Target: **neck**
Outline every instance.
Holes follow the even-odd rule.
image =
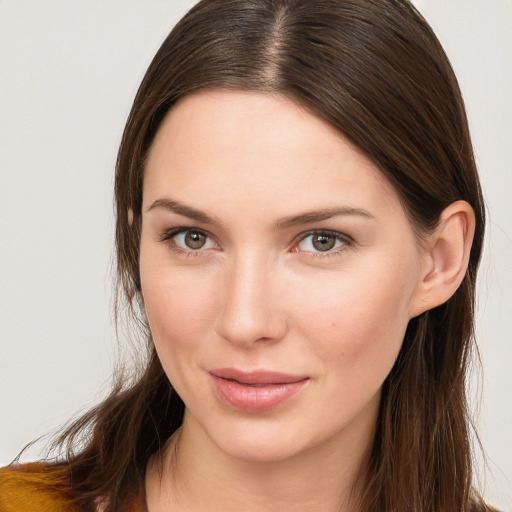
[[[357,424],[351,433],[346,431],[343,439],[335,438],[283,460],[258,461],[235,458],[220,450],[191,418],[186,417],[183,427],[170,439],[162,453],[153,457],[148,467],[146,482],[148,508],[152,512],[193,512],[207,510],[211,512],[231,512],[243,510],[247,512],[266,511],[308,512],[319,510],[326,512],[345,512],[357,510],[357,504],[361,489],[360,475],[366,474],[367,456],[373,432],[361,430]]]

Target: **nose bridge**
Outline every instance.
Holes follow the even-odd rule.
[[[219,331],[221,336],[236,344],[248,345],[260,340],[276,340],[282,337],[286,328],[286,323],[283,313],[278,306],[278,277],[267,255],[250,251],[244,251],[233,257],[230,264],[226,270],[223,293],[223,306],[219,321]]]

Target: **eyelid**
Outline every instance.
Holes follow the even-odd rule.
[[[328,235],[333,236],[342,240],[348,243],[354,243],[354,239],[350,236],[344,233],[330,229],[312,229],[301,233],[295,237],[292,243],[294,244],[300,241],[309,236],[314,235]]]
[[[354,239],[347,234],[332,230],[326,229],[314,229],[301,234],[296,237],[293,242],[292,249],[294,251],[299,252],[297,245],[302,241],[303,241],[310,236],[317,235],[325,235],[334,237],[342,242],[343,242],[343,246],[335,250],[331,250],[323,252],[321,251],[300,251],[305,253],[309,253],[315,256],[315,257],[320,256],[331,256],[335,254],[344,250],[343,248],[349,247],[354,245]]]
[[[180,234],[190,231],[199,233],[203,235],[212,241],[215,245],[219,246],[217,240],[207,231],[203,229],[192,226],[181,226],[165,230],[159,237],[158,240],[160,242],[171,242],[173,238]],[[171,245],[172,249],[182,253],[187,253],[197,255],[208,250],[208,249],[203,250],[199,249],[195,250],[191,248],[190,250],[184,249],[175,244]]]

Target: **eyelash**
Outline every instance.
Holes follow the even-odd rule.
[[[177,236],[189,232],[197,233],[205,237],[208,239],[213,240],[213,238],[206,232],[200,229],[191,227],[181,227],[177,228],[174,228],[163,233],[163,234],[160,238],[160,242],[167,242],[173,252],[189,257],[195,257],[202,256],[204,251],[191,249],[189,250],[183,249],[177,245],[173,239]]]
[[[328,249],[330,250],[324,252],[320,251],[302,251],[311,257],[318,258],[330,258],[339,256],[353,245],[353,239],[347,235],[335,231],[325,230],[313,230],[301,234],[294,240],[292,252],[302,252],[297,248],[298,244],[304,241],[309,237],[316,236],[325,236],[334,238],[336,243],[340,241],[342,245],[334,250]]]
[[[320,258],[330,258],[338,256],[353,245],[353,239],[347,235],[335,231],[323,230],[313,230],[301,234],[295,238],[291,252],[302,252],[311,257]],[[191,249],[187,250],[178,246],[173,239],[177,236],[190,231],[201,235],[210,240],[214,240],[210,234],[200,229],[191,227],[179,227],[164,232],[159,241],[168,243],[172,251],[188,257],[194,257],[203,256],[205,251],[200,249],[196,250]],[[337,250],[329,250],[324,252],[320,251],[300,251],[297,246],[308,238],[313,236],[324,236],[336,238],[334,243],[341,242],[342,246],[337,248]]]

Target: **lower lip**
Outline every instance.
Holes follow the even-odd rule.
[[[296,382],[273,384],[268,384],[257,386],[245,384],[211,375],[215,392],[219,399],[228,406],[237,410],[245,412],[260,412],[267,411],[276,407],[296,395],[305,385],[309,379],[304,379]]]

